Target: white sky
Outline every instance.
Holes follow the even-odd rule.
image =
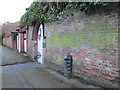
[[[5,23],[3,22],[9,21],[13,22],[20,21],[20,17],[26,12],[25,8],[29,7],[34,0],[0,0],[0,24]]]

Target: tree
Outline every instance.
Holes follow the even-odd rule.
[[[8,21],[9,22],[4,23],[2,26],[2,34],[5,33],[9,33],[10,35],[11,31],[13,31],[19,24],[19,22],[17,22],[13,23]]]

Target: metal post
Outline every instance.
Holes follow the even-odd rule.
[[[72,63],[73,59],[72,58],[72,54],[71,56],[69,52],[65,57],[64,60],[65,60],[64,67],[64,76],[65,76],[70,79],[71,77],[72,79]]]

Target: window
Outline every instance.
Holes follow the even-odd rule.
[[[26,38],[26,32],[22,34],[24,34],[24,41]]]

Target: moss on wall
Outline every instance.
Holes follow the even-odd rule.
[[[49,39],[48,37],[47,46],[48,47],[62,47],[60,48],[69,47],[78,47],[83,45],[90,48],[94,49],[98,48],[102,45],[105,45],[107,48],[112,49],[116,48],[117,44],[118,36],[117,30],[118,31],[117,27],[113,28],[105,28],[101,29],[103,28],[99,29],[98,27],[93,27],[95,28],[91,30],[90,31],[88,27],[88,30],[84,29],[84,28],[77,31],[76,30],[66,35],[57,34],[53,34]]]
[[[47,61],[54,63],[61,66],[61,69],[64,64],[64,56],[68,53],[70,52],[73,57],[73,73],[81,77],[82,73],[86,73],[87,74],[82,76],[86,77],[89,75],[94,78],[96,79],[102,77],[100,78],[105,78],[110,80],[115,79],[116,76],[118,76],[117,72],[118,68],[118,25],[117,14],[114,15],[113,13],[108,15],[100,15],[88,16],[82,13],[83,14],[79,13],[74,16],[66,19],[62,21],[62,20],[57,22],[49,23],[50,24],[46,25],[47,45],[46,55]],[[98,77],[96,78],[95,78],[95,74]],[[116,72],[117,73],[112,73],[112,72]],[[113,69],[116,68],[116,70]],[[98,80],[99,83],[99,79]]]

